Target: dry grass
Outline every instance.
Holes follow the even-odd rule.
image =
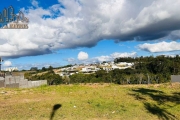
[[[103,84],[88,84],[84,85],[83,84],[79,85],[71,85],[49,86],[42,86],[38,88],[26,89],[10,89],[0,88],[0,120],[49,120],[54,105],[60,104],[62,106],[54,113],[54,120],[64,119],[65,120],[105,120],[109,119],[116,120],[155,120],[167,118],[173,118],[165,114],[168,113],[176,117],[173,119],[180,119],[180,113],[178,112],[180,109],[180,104],[176,101],[172,101],[175,99],[165,101],[164,104],[159,104],[159,101],[152,97],[160,94],[149,92],[147,91],[151,90],[162,91],[164,96],[171,96],[175,93],[178,93],[176,97],[179,99],[180,88],[180,84],[173,84],[151,85],[129,85],[121,86],[123,85]],[[153,113],[147,104],[151,106],[155,105],[159,107],[157,108],[159,114]],[[146,90],[141,92],[141,89]]]

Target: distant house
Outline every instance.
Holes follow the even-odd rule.
[[[110,71],[113,70],[112,67],[108,66],[101,68],[106,71]]]
[[[11,68],[6,68],[5,71],[9,71],[10,72],[14,71],[18,71],[18,68],[16,67],[9,67]]]
[[[131,67],[135,64],[131,63],[124,62],[120,62],[115,65],[127,67]]]
[[[31,67],[31,69],[29,70],[33,71],[37,71],[39,69],[36,67]]]
[[[86,73],[92,73],[97,71],[101,69],[99,68],[98,68],[95,66],[86,66],[82,68],[81,72]]]

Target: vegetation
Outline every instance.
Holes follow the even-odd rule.
[[[62,67],[57,67],[57,69],[63,68],[72,67],[74,65],[68,64],[70,65],[60,66]]]
[[[39,75],[40,71],[38,72],[26,72],[24,75],[26,79],[34,81],[32,80],[47,80],[49,86],[50,85],[57,85],[62,83],[63,81],[62,77],[57,74],[54,73],[53,68],[51,65],[48,69],[44,68],[43,67],[41,71],[44,72],[40,74]]]
[[[162,55],[162,56],[153,57],[153,56],[148,57],[126,58],[118,58],[114,60],[115,63],[122,62],[130,62],[134,63],[134,67],[130,68],[124,70],[116,69],[109,72],[102,70],[98,71],[94,74],[89,75],[77,74],[70,76],[71,80],[70,79],[71,83],[95,83],[93,82],[100,83],[98,82],[107,83],[126,84],[153,84],[170,82],[170,76],[172,75],[176,75],[180,74],[180,56],[170,57],[166,57]]]
[[[140,72],[143,73],[149,73],[147,72],[154,74],[162,73],[163,74],[173,74],[175,75],[180,74],[180,56],[178,55],[177,55],[174,57],[166,56],[162,55],[160,56],[155,57],[151,56],[147,57],[140,56],[142,57],[132,58],[118,58],[113,61],[116,62],[131,62],[135,63],[134,69],[135,69]]]
[[[154,84],[165,83],[170,82],[170,76],[174,74],[175,75],[176,75],[180,74],[180,56],[176,55],[178,56],[172,57],[159,56],[155,57],[152,56],[148,57],[126,58],[120,58],[113,60],[117,63],[118,62],[131,62],[135,65],[131,68],[125,69],[123,70],[117,69],[110,71],[100,70],[93,74],[85,74],[81,73],[77,74],[74,74],[70,76],[66,76],[62,78],[58,75],[54,74],[53,69],[51,66],[48,68],[44,68],[44,67],[40,70],[36,72],[26,73],[25,76],[27,79],[34,80],[47,79],[49,84],[49,85],[56,84],[64,83],[68,84],[89,83],[105,83],[126,84]],[[68,66],[63,66],[66,67],[70,67],[73,65],[66,65]],[[44,73],[41,75],[37,74],[39,73]]]
[[[48,86],[42,86],[37,88],[25,89],[14,89],[0,88],[0,98],[1,104],[0,115],[1,113],[0,119],[5,120],[48,120],[52,118],[54,120],[104,120],[110,119],[115,120],[171,120],[169,119],[176,120],[180,119],[180,112],[179,114],[180,106],[179,102],[180,100],[180,84],[174,84],[138,85],[127,85],[103,84],[88,84],[84,85],[70,85]]]

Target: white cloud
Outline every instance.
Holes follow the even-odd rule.
[[[38,2],[36,0],[32,0],[31,3],[34,7],[38,7]]]
[[[88,59],[88,53],[82,51],[80,52],[79,52],[78,56],[78,60],[84,60]]]
[[[101,56],[94,58],[96,59],[100,62],[107,61],[111,61],[113,58],[109,56]]]
[[[6,67],[8,67],[12,66],[12,62],[10,61],[4,61],[4,64],[2,64]]]
[[[91,58],[88,58],[88,54],[85,52],[81,52],[83,51],[79,52],[78,57],[78,59],[72,58],[65,59],[68,63],[73,64],[79,64],[84,63],[86,64],[99,62],[108,61],[114,61],[114,59],[118,58],[122,57],[120,58],[129,57],[137,57],[137,53],[135,52],[129,52],[131,53],[125,52],[121,53],[119,52],[115,52],[109,55],[104,55]]]
[[[141,50],[145,50],[146,51],[155,53],[156,52],[167,52],[176,51],[180,50],[180,43],[174,41],[170,42],[166,42],[164,41],[162,42],[152,44],[146,43],[145,43],[138,46]]]
[[[39,63],[28,63],[22,64],[24,63],[19,64],[21,63],[15,64],[12,66],[18,67],[19,70],[24,70],[22,69],[27,70],[28,70],[32,67],[38,67],[38,69],[42,69],[42,67],[44,67],[49,68],[47,67],[52,66],[54,68],[62,66],[59,62],[52,62],[44,63],[46,62],[43,62]]]
[[[111,55],[103,56],[96,57],[93,59],[97,59],[99,62],[108,61],[112,61],[116,58],[120,58],[121,56],[121,58],[128,57],[136,57],[137,55],[137,53],[136,52],[126,53],[128,52],[122,53],[117,52],[113,53]]]
[[[103,56],[105,55],[95,57],[90,59],[85,62],[89,63],[96,62],[111,61],[114,61],[115,58],[119,58],[122,57],[120,58],[129,57],[137,57],[137,53],[135,52],[128,53],[126,52],[122,53],[116,52],[114,53],[113,53],[109,55]]]
[[[76,60],[73,58],[68,58],[67,61],[70,62],[74,62]]]
[[[91,47],[97,44],[100,40],[107,39],[115,39],[121,41],[134,40],[143,40],[166,39],[180,39],[180,34],[178,34],[180,31],[180,10],[179,12],[180,1],[178,0],[137,0],[93,0],[89,1],[79,0],[58,0],[62,4],[57,4],[49,7],[48,9],[44,9],[38,6],[38,2],[36,0],[32,0],[32,4],[35,8],[30,7],[28,10],[22,9],[26,16],[30,21],[29,25],[29,29],[25,30],[4,30],[6,29],[0,31],[1,36],[0,39],[0,48],[5,48],[0,50],[0,56],[13,58],[17,57],[28,56],[32,56],[52,53],[54,51],[66,48]],[[63,4],[64,8],[61,7]]]
[[[136,57],[137,55],[137,53],[136,52],[126,53],[128,52],[122,53],[114,52],[116,53],[111,54],[111,57],[115,59],[116,58],[123,57],[121,58],[126,57]]]

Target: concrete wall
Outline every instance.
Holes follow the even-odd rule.
[[[23,79],[19,80],[19,88],[28,88],[28,80],[27,79],[21,80]]]
[[[2,77],[0,77],[0,80],[4,80],[4,78]]]
[[[180,82],[180,75],[171,75],[171,82]]]
[[[37,81],[28,81],[28,86],[26,87],[30,88],[39,86],[43,85],[47,85],[47,80],[39,80]]]
[[[6,84],[6,87],[9,88],[19,88],[19,83],[15,83],[11,84]]]
[[[30,81],[29,81],[26,79],[24,79],[24,76],[9,76],[11,75],[4,77],[6,78],[1,78],[0,76],[0,87],[16,88],[28,88],[37,87],[43,85],[47,85],[47,80]]]
[[[0,87],[5,87],[5,85],[4,80],[0,80]]]

